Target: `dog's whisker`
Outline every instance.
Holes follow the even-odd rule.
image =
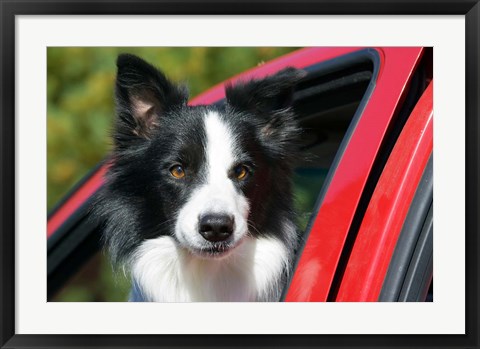
[[[258,235],[261,235],[260,231],[254,226],[251,222],[247,221],[247,225],[248,227],[253,229]],[[250,230],[248,230],[248,234],[251,236],[252,236]]]

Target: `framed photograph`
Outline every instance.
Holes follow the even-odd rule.
[[[165,2],[19,2],[1,2],[2,36],[1,46],[2,120],[1,347],[175,347],[219,346],[346,347],[478,347],[478,219],[478,20],[480,9],[477,1],[414,3],[343,3],[320,1],[305,3]]]

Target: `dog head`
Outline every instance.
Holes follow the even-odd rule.
[[[117,61],[118,71],[116,85],[117,118],[114,134],[114,150],[105,188],[97,205],[103,207],[97,210],[106,220],[105,237],[114,261],[121,261],[143,241],[165,235],[172,236],[179,245],[194,254],[206,258],[220,258],[228,254],[248,235],[277,234],[282,215],[291,215],[291,199],[290,178],[299,131],[291,106],[294,87],[303,76],[303,72],[293,68],[287,68],[274,75],[226,86],[226,99],[222,105],[202,106],[188,106],[186,89],[169,81],[160,71],[136,56],[124,54],[119,56]]]

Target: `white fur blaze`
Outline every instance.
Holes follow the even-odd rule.
[[[205,117],[206,147],[206,153],[205,174],[206,182],[195,190],[179,213],[175,230],[177,238],[184,244],[194,249],[201,249],[205,243],[204,239],[198,232],[198,220],[201,215],[216,213],[227,214],[234,217],[235,227],[233,234],[233,244],[239,243],[246,235],[248,230],[247,219],[249,212],[249,203],[243,194],[237,191],[232,180],[228,175],[229,171],[236,162],[234,150],[235,140],[232,133],[216,112],[209,112]]]

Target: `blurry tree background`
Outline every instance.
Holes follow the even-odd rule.
[[[111,148],[110,133],[114,115],[114,85],[116,70],[115,62],[118,54],[127,52],[135,54],[162,69],[172,81],[186,82],[190,88],[190,98],[231,76],[297,49],[276,47],[232,48],[210,47],[176,48],[61,47],[49,47],[47,51],[47,185],[48,211],[52,210],[57,202],[94,166],[105,157]],[[123,274],[114,276],[104,253],[98,253],[68,284],[56,297],[55,301],[124,301],[128,298],[129,282]]]

